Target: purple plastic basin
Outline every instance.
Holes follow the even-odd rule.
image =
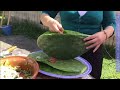
[[[85,65],[87,66],[87,70],[83,73],[78,75],[70,76],[67,75],[67,76],[55,74],[43,71],[44,70],[39,70],[39,72],[45,75],[57,78],[70,79],[77,78],[84,77],[88,75],[89,75],[92,70],[92,66],[91,65],[88,61],[83,58],[79,56],[75,58],[75,59],[79,61]],[[37,52],[42,52],[42,50],[38,51]],[[32,52],[35,53],[36,53],[36,52]]]

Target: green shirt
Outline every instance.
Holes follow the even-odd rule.
[[[90,35],[95,33],[101,31],[101,28],[105,29],[108,26],[113,26],[114,30],[116,29],[116,16],[114,11],[88,11],[85,15],[81,17],[77,11],[43,11],[42,12],[47,14],[53,18],[55,18],[55,17],[57,14],[59,12],[61,19],[61,23],[64,29],[69,30],[77,31],[85,34],[90,34]]]

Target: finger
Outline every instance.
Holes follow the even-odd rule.
[[[59,22],[57,25],[59,29],[63,27],[62,26]]]
[[[95,38],[95,39],[87,41],[85,44],[86,45],[92,44],[96,42],[97,42],[97,38]]]
[[[61,24],[58,24],[58,28],[61,33],[63,33],[64,30]]]
[[[93,50],[93,54],[100,46],[100,44],[96,46],[97,47]]]
[[[54,24],[53,25],[52,24],[50,28],[49,26],[49,30],[52,32],[56,32],[56,28]]]
[[[89,49],[97,46],[98,44],[99,43],[95,43],[87,47],[85,48],[88,49]]]
[[[59,29],[58,29],[57,25],[53,25],[50,29],[51,32],[59,32],[60,33]]]
[[[94,35],[91,36],[87,37],[83,40],[86,41],[88,41],[97,37]]]
[[[56,24],[58,25],[54,25],[55,30],[54,28],[55,32],[61,33],[59,34],[63,34],[64,33],[59,30],[63,27],[62,26],[61,24]]]
[[[48,29],[52,32],[55,32],[54,29],[50,29],[52,28]]]
[[[56,28],[54,29],[55,31],[60,33],[62,31],[60,31],[58,26],[57,25],[53,26]]]
[[[64,29],[62,28],[58,29],[62,32],[64,32]]]

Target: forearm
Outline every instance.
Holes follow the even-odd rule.
[[[40,20],[41,21],[43,25],[48,26],[49,22],[55,19],[52,18],[48,15],[44,13],[42,15],[41,13]]]
[[[106,27],[104,30],[106,34],[107,38],[107,39],[111,37],[112,36],[114,32],[114,28],[111,26]]]
[[[61,34],[63,34],[63,30],[64,30],[61,24],[56,20],[51,17],[47,14],[43,13],[40,17],[40,19],[43,25],[47,26],[51,32],[57,32]]]

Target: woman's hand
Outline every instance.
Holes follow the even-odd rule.
[[[107,38],[106,34],[102,31],[97,33],[96,33],[84,39],[85,43],[85,45],[87,45],[86,49],[89,49],[94,48],[93,52],[94,52],[99,48],[101,44],[103,44]]]
[[[99,48],[101,44],[103,44],[106,40],[107,39],[111,36],[113,35],[114,31],[114,30],[113,26],[109,26],[105,28],[104,31],[99,32],[92,35],[84,39],[86,45],[89,45],[85,48],[87,49],[94,48],[93,52],[94,52]]]
[[[49,20],[48,25],[50,31],[53,32],[57,32],[61,34],[63,34],[64,29],[63,28],[61,24],[56,20],[52,19],[53,20]]]
[[[62,34],[64,29],[63,28],[61,24],[56,20],[52,18],[48,15],[43,13],[40,17],[41,22],[42,20],[43,25],[47,26],[51,32],[57,32]]]

